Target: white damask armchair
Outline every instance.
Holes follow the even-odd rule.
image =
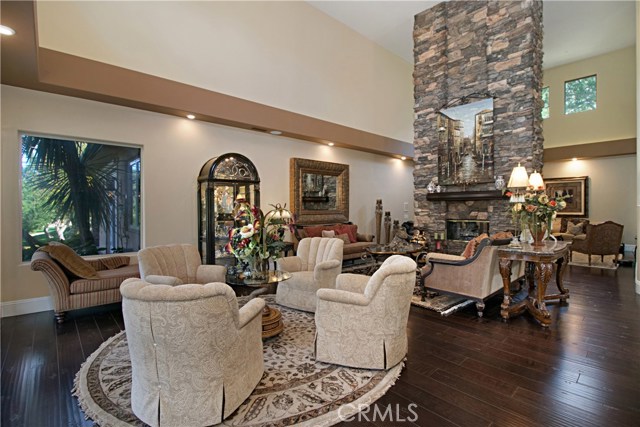
[[[293,273],[289,280],[279,283],[276,293],[276,302],[281,305],[305,311],[316,312],[316,293],[318,289],[327,288],[335,288],[336,279],[342,267],[344,241],[336,238],[327,238],[313,237],[300,240],[296,256],[282,258],[277,260],[278,269],[284,270]]]
[[[262,338],[262,312],[264,300],[257,298],[251,300],[239,310],[235,294],[225,283],[187,284],[181,286],[153,285],[138,279],[128,279],[121,285],[122,307],[132,368],[131,406],[134,414],[144,422],[152,426],[205,426],[217,424],[233,413],[251,393],[260,381],[264,370]]]
[[[218,265],[201,265],[200,255],[195,245],[185,244],[173,244],[169,245],[149,247],[138,251],[138,260],[141,279],[153,284],[179,285],[185,283],[193,283],[202,284],[214,282],[225,282],[226,267]]]
[[[338,276],[336,289],[320,289],[317,294],[318,302],[315,316],[316,330],[316,360],[323,362],[368,369],[388,369],[400,363],[407,353],[407,337],[406,330],[413,291],[416,279],[416,264],[410,257],[395,255],[386,259],[379,269],[371,277],[358,274],[342,274]]]

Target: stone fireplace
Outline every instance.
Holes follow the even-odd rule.
[[[416,226],[432,237],[436,232],[451,235],[447,229],[447,221],[482,221],[491,233],[512,229],[508,200],[495,187],[493,180],[443,186],[443,193],[429,193],[427,187],[433,178],[438,176],[438,154],[439,140],[437,120],[439,111],[454,101],[463,100],[473,94],[485,94],[493,98],[493,166],[495,176],[502,175],[507,182],[512,169],[519,162],[530,170],[541,170],[543,142],[540,113],[542,105],[540,94],[542,78],[542,1],[525,0],[520,2],[480,1],[443,2],[415,16],[414,32],[415,62],[414,77],[415,97],[414,146],[414,201]],[[467,242],[461,239],[447,241],[447,250],[453,253],[462,251]]]

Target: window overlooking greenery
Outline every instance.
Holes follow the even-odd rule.
[[[51,241],[64,242],[82,255],[137,251],[140,247],[140,149],[108,144],[26,135],[22,135],[22,260],[28,261],[35,250]]]
[[[541,113],[541,115],[542,119],[546,119],[550,117],[549,104],[549,87],[543,87],[541,92],[541,96],[543,103],[543,107]]]
[[[574,80],[565,82],[565,114],[570,114],[580,112],[588,111],[596,109],[596,75],[591,76]]]

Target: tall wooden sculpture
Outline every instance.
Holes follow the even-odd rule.
[[[386,242],[384,243],[390,243],[391,223],[390,211],[386,211],[385,213],[384,220],[385,230]]]
[[[382,201],[381,199],[377,199],[376,202],[375,214],[376,222],[376,234],[375,232],[376,239],[376,243],[380,245],[381,235],[382,213],[383,212]]]

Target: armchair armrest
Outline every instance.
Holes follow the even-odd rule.
[[[241,329],[246,325],[252,321],[256,316],[261,315],[263,309],[265,305],[265,300],[258,298],[254,298],[242,307],[239,311],[239,329]]]
[[[171,276],[157,275],[147,275],[144,279],[145,282],[156,285],[161,285],[176,286],[184,284],[179,278]]]
[[[328,301],[333,302],[361,306],[365,306],[369,304],[369,299],[364,294],[351,292],[343,290],[333,289],[319,289],[316,293],[318,300]]]
[[[293,272],[302,271],[302,259],[297,256],[291,256],[289,257],[280,258],[276,260],[277,268],[284,271]]]
[[[217,282],[225,283],[226,273],[226,267],[221,265],[199,265],[196,271],[196,281],[201,284]]]
[[[369,281],[370,277],[362,274],[342,273],[337,276],[336,283],[336,289],[342,290],[350,292],[359,293],[363,294],[366,287]]]
[[[336,281],[335,278],[340,274],[342,263],[337,260],[328,260],[322,262],[315,265],[314,272],[314,280],[321,283],[326,280]]]

